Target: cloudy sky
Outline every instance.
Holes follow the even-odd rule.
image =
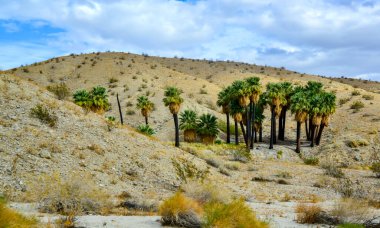
[[[72,53],[83,53],[97,51],[120,51],[172,57],[176,55],[180,57],[231,60],[281,67],[301,72],[332,76],[358,77],[380,81],[380,0],[239,0],[182,1],[156,0],[137,0],[133,1],[106,0],[0,0],[0,69],[6,69]]]

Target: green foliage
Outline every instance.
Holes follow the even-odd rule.
[[[359,91],[355,90],[353,91],[352,91],[351,95],[353,96],[357,96],[361,94]]]
[[[376,162],[372,164],[371,169],[376,176],[376,177],[380,178],[380,162]]]
[[[351,98],[341,98],[339,101],[339,105],[341,106],[351,100],[349,99]]]
[[[183,103],[183,99],[180,95],[184,92],[182,90],[175,87],[167,87],[164,93],[165,99],[164,97],[163,101],[165,105],[165,106],[169,106],[169,105],[174,103],[175,104],[179,104]]]
[[[30,114],[33,117],[37,118],[43,123],[47,124],[51,127],[57,126],[56,125],[58,118],[55,114],[54,112],[50,112],[48,108],[44,107],[42,104],[39,104],[37,105],[31,109]]]
[[[304,163],[308,165],[318,165],[319,163],[319,159],[316,157],[310,157],[306,158],[303,158]]]
[[[248,77],[250,78],[246,78],[245,81],[248,85],[248,89],[250,90],[250,94],[261,94],[262,92],[262,87],[260,82],[260,78],[258,77]]]
[[[233,87],[230,86],[226,87],[219,92],[218,95],[217,105],[220,107],[224,107],[224,112],[229,112],[229,105],[231,101],[232,92],[232,88]]]
[[[248,161],[252,159],[251,153],[248,151],[244,149],[239,149],[237,150],[233,150],[232,153],[233,159],[234,161],[238,161],[243,163],[247,163]]]
[[[62,82],[62,83],[49,86],[47,86],[47,90],[55,94],[59,100],[62,100],[66,98],[70,95],[70,92],[66,84]]]
[[[341,224],[336,227],[339,228],[364,228],[366,227],[360,224],[348,223],[343,223],[345,224]]]
[[[90,109],[94,111],[104,111],[109,109],[110,105],[108,101],[108,96],[106,93],[106,89],[103,87],[98,86],[96,87],[95,87],[89,92],[85,90],[80,90],[74,93],[73,97],[76,104],[87,109]]]
[[[0,227],[3,228],[29,228],[38,227],[37,220],[33,218],[28,218],[7,207],[5,204],[5,201],[0,199]]]
[[[198,169],[196,165],[190,161],[184,158],[179,157],[177,158],[172,158],[172,164],[176,172],[178,178],[186,183],[187,183],[188,180],[199,180],[203,181],[209,173],[209,170],[202,170]]]
[[[200,116],[197,125],[197,133],[200,135],[207,136],[211,136],[215,137],[217,136],[219,132],[218,128],[217,117],[211,114],[209,114],[207,113]]]
[[[197,115],[195,111],[191,110],[186,110],[182,112],[181,111],[179,119],[180,121],[179,128],[182,130],[193,130],[197,128]]]
[[[232,87],[231,96],[236,99],[242,96],[249,96],[251,93],[251,88],[249,84],[245,81],[237,80],[232,83]]]
[[[225,133],[227,132],[227,125],[225,121],[219,120],[218,122],[218,126],[219,130]],[[230,124],[230,132],[233,132],[231,133],[235,132],[235,128],[234,124]],[[238,130],[239,134],[241,134],[241,130],[239,127]]]
[[[363,108],[364,108],[364,103],[360,101],[356,101],[352,103],[350,107],[350,108],[356,110],[354,111],[358,111]]]
[[[139,98],[138,96],[136,107],[142,110],[144,110],[148,113],[152,111],[154,108],[154,103],[150,101],[148,97],[146,96],[140,96]]]
[[[153,128],[152,129],[149,125],[145,125],[146,124],[142,125],[139,125],[137,129],[140,132],[146,135],[152,136],[151,135],[155,134],[155,132]]]
[[[362,98],[364,98],[366,100],[374,100],[374,96],[372,95],[365,94],[367,95],[363,95]]]

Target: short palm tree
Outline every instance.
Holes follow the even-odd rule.
[[[316,145],[319,145],[322,135],[323,129],[329,125],[329,121],[330,117],[336,110],[336,95],[333,93],[323,92],[322,95],[322,118],[321,122],[317,136],[316,141]]]
[[[75,105],[76,103],[79,106],[83,107],[87,109],[90,109],[92,105],[92,100],[91,96],[89,92],[85,90],[77,90],[73,95]]]
[[[179,128],[184,131],[184,140],[187,142],[194,142],[196,139],[197,119],[197,115],[195,111],[191,110],[185,110],[185,111],[180,113],[179,121],[180,120]]]
[[[197,126],[197,132],[201,137],[203,143],[208,144],[213,144],[219,132],[218,127],[217,120],[216,116],[215,116],[211,114],[204,114],[199,117],[199,120]]]
[[[169,107],[169,109],[173,116],[175,127],[175,146],[179,148],[179,131],[178,118],[178,114],[180,107],[183,102],[183,98],[180,96],[182,92],[183,91],[175,87],[167,87],[164,93],[165,98],[163,100],[164,104]]]
[[[297,122],[297,135],[296,139],[297,141],[296,152],[300,154],[300,140],[301,128],[301,124],[306,121],[310,105],[310,104],[306,96],[303,87],[299,87],[294,90],[298,91],[296,92],[292,95],[290,99],[291,101],[290,108],[292,113],[295,113],[295,119]]]
[[[148,97],[146,96],[141,96],[139,97],[138,97],[136,106],[141,110],[141,114],[144,116],[145,120],[145,124],[148,125],[148,118],[149,114],[153,111],[154,107],[154,103],[150,101]]]
[[[220,107],[222,107],[222,111],[226,116],[227,134],[226,143],[230,143],[230,117],[229,119],[230,111],[230,105],[232,93],[232,88],[233,87],[229,86],[220,91],[218,95],[217,105]]]
[[[96,86],[98,87],[94,87],[91,92],[92,101],[93,105],[92,106],[94,110],[94,111],[101,112],[102,112],[109,109],[110,105],[108,101],[108,96],[104,87]]]

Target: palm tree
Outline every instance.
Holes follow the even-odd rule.
[[[257,133],[259,133],[259,142],[262,142],[262,128],[263,128],[262,124],[265,117],[263,114],[264,109],[263,108],[263,107],[258,105],[254,110],[255,110],[255,118],[253,123],[254,131],[253,129],[254,139],[255,137],[254,141],[257,142]]]
[[[137,102],[136,107],[140,109],[141,110],[141,114],[145,117],[145,124],[148,125],[148,117],[150,113],[154,108],[154,103],[149,100],[147,96],[141,96],[137,98]]]
[[[199,121],[197,125],[197,132],[201,137],[203,143],[208,144],[213,144],[215,140],[215,139],[219,132],[218,127],[217,120],[216,116],[215,116],[211,114],[204,114],[199,117]]]
[[[92,106],[95,112],[102,112],[109,109],[110,105],[107,98],[108,96],[104,87],[96,86],[98,87],[94,87],[91,92],[92,102],[93,103]]]
[[[250,114],[248,108],[249,103],[250,105],[250,97],[252,93],[252,89],[251,89],[249,84],[245,81],[237,80],[232,83],[232,90],[233,90],[232,94],[236,100],[237,98],[239,103],[239,104],[242,108],[247,109],[245,112],[246,118],[247,134],[245,134],[243,123],[240,122],[241,127],[243,132],[247,150],[251,149],[250,148],[251,133],[250,120]]]
[[[262,87],[260,83],[260,78],[256,77],[250,77],[245,80],[247,83],[251,92],[250,95],[250,100],[248,116],[250,117],[247,122],[247,127],[249,126],[250,128],[251,122],[255,123],[256,104],[258,103],[260,95],[262,92]],[[255,131],[254,130],[254,123],[250,129],[251,129],[250,136],[250,148],[253,148],[253,141],[254,143],[253,136]]]
[[[311,128],[310,138],[311,142],[310,146],[313,147],[314,147],[315,135],[317,131],[318,133],[318,128],[320,125],[322,120],[323,110],[323,95],[320,93],[318,93],[311,97],[310,103],[309,116],[310,116],[312,121],[311,123],[310,130]]]
[[[270,105],[271,113],[271,128],[270,145],[269,149],[273,149],[273,144],[277,143],[276,142],[276,117],[280,116],[282,105],[286,102],[284,94],[282,90],[281,85],[280,83],[269,83],[268,85],[267,83],[266,100],[267,98],[266,102]]]
[[[238,101],[238,100],[234,99],[236,100],[232,100],[230,104],[230,113],[234,120],[235,128],[235,144],[238,145],[239,143],[239,138],[238,140],[239,134],[238,129],[239,131],[238,124],[242,122],[242,117],[244,110],[245,109],[241,107]],[[243,128],[242,131],[243,133]]]
[[[169,107],[169,109],[173,116],[175,127],[175,146],[179,148],[179,133],[178,118],[178,114],[180,107],[180,106],[183,102],[183,98],[180,95],[183,91],[175,87],[167,87],[164,93],[165,98],[163,100],[164,104]]]
[[[279,126],[278,139],[283,141],[284,139],[285,141],[285,131],[286,117],[286,113],[290,105],[290,99],[293,93],[293,85],[289,82],[282,82],[281,84],[281,88],[283,92],[285,97],[285,101],[282,105],[282,107],[279,119]]]
[[[230,143],[230,121],[229,117],[230,109],[231,95],[232,89],[230,85],[219,92],[218,96],[217,105],[220,107],[222,107],[222,111],[226,116],[227,132],[227,136],[226,143]]]
[[[309,101],[313,98],[314,95],[321,92],[323,87],[323,84],[319,82],[312,81],[308,81],[308,82],[305,88],[306,92],[306,95]],[[308,121],[305,121],[305,128],[308,141],[309,140],[311,140],[311,134],[312,120],[312,116],[309,115],[308,117]]]
[[[323,129],[328,126],[330,117],[334,112],[335,114],[336,106],[336,97],[334,93],[331,93],[326,92],[322,93],[322,118],[321,122],[317,136],[316,141],[316,145],[319,145],[322,135]]]
[[[179,117],[180,122],[179,127],[181,130],[184,130],[184,140],[187,142],[194,142],[196,138],[197,120],[197,115],[195,111],[191,110],[185,110],[185,111],[180,113],[180,119]]]
[[[291,101],[290,108],[292,113],[295,113],[295,119],[297,122],[297,141],[296,152],[300,154],[300,144],[301,124],[306,121],[307,117],[307,114],[309,110],[310,104],[306,96],[304,89],[302,87],[298,87],[294,90],[297,91],[292,95],[290,99]]]
[[[90,109],[92,105],[92,100],[91,96],[89,92],[85,90],[77,90],[73,95],[75,105],[76,103],[79,106],[83,107],[87,109]]]

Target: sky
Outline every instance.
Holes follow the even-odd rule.
[[[167,0],[54,0],[0,0],[0,69],[7,69],[73,53],[85,53],[103,51],[118,51],[169,57],[175,56],[189,58],[238,61],[285,68],[304,73],[338,77],[343,76],[380,81],[380,0],[237,0],[183,1]]]

